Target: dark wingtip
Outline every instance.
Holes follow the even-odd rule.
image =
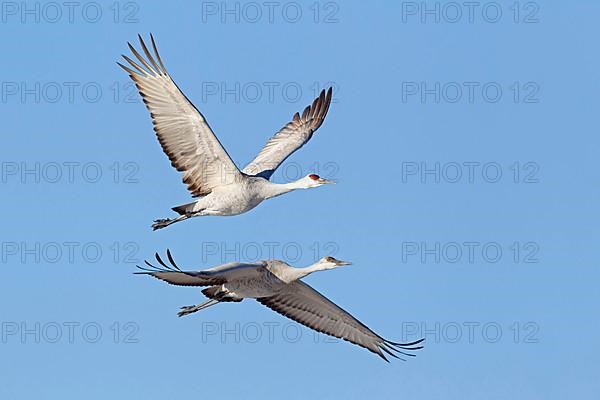
[[[387,340],[385,341],[388,343],[397,346],[404,347],[413,346],[421,343],[425,341],[425,338],[423,338],[412,342],[406,343],[402,343],[394,342]]]
[[[131,76],[133,77],[135,73],[134,72],[133,70],[121,63],[117,61],[116,60],[116,64],[122,68],[124,70]],[[125,56],[123,55],[122,55],[123,57]]]
[[[383,346],[382,346],[379,348],[389,355],[397,359],[402,359],[402,358],[395,354],[390,351],[390,350]]]
[[[166,250],[168,260],[175,269],[180,270],[178,266],[176,264],[174,260],[170,251],[171,250],[167,248],[167,252]]]
[[[408,343],[400,343],[384,340],[379,344],[379,348],[388,354],[403,361],[407,361],[406,359],[398,356],[398,354],[409,357],[416,357],[416,354],[409,353],[406,351],[415,351],[419,350],[423,348],[423,346],[414,346],[424,342],[425,338],[424,338]]]

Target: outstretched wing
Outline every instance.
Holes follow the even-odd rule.
[[[182,271],[176,264],[169,250],[167,250],[167,256],[169,264],[165,263],[156,252],[155,257],[160,266],[156,266],[145,260],[146,267],[136,266],[143,272],[135,272],[135,274],[140,274],[149,275],[161,280],[165,281],[170,284],[182,286],[205,286],[220,285],[226,282],[224,278],[208,272],[202,271]]]
[[[313,103],[305,108],[302,114],[296,113],[293,117],[292,121],[287,124],[270,139],[253,161],[244,168],[242,172],[249,175],[260,176],[268,180],[281,163],[310,140],[313,134],[322,124],[330,106],[332,94],[331,86],[327,91],[323,90]]]
[[[395,343],[382,338],[347,312],[335,304],[308,285],[300,281],[296,281],[287,285],[285,290],[274,296],[259,298],[257,300],[273,310],[295,321],[319,332],[345,340],[365,348],[377,354],[388,362],[383,352],[400,359],[397,354],[408,356],[415,356],[407,351],[422,349],[422,346],[416,346],[425,339],[409,343]]]
[[[142,57],[133,46],[128,43],[130,49],[142,66],[128,57],[123,55],[129,66],[118,63],[127,72],[135,83],[150,113],[159,142],[175,168],[183,173],[183,180],[194,197],[207,195],[216,187],[232,183],[243,176],[238,169],[211,129],[203,116],[181,91],[169,75],[158,53],[154,39],[151,35],[154,57],[150,52],[139,34],[140,46],[147,57]]]

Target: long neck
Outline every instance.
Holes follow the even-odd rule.
[[[306,187],[305,182],[301,179],[296,181],[288,183],[281,184],[269,182],[265,187],[266,194],[265,198],[270,198],[278,196],[289,192],[294,190],[301,189],[305,189]]]
[[[293,281],[298,280],[314,272],[321,271],[327,269],[325,266],[319,263],[316,263],[310,266],[302,268],[290,268],[287,279],[288,283]]]

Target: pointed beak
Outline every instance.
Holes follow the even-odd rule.
[[[336,184],[337,182],[335,181],[322,178],[321,177],[318,181],[318,183],[323,184]]]
[[[344,261],[339,261],[338,259],[337,265],[339,266],[343,266],[352,265],[352,262]]]

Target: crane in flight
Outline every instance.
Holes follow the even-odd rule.
[[[199,271],[183,271],[176,264],[169,250],[167,250],[167,263],[156,253],[157,266],[145,261],[146,267],[137,267],[143,271],[135,273],[150,275],[173,285],[208,287],[201,291],[209,300],[197,305],[182,307],[177,316],[188,315],[222,302],[240,302],[246,298],[252,298],[276,312],[316,331],[345,340],[367,349],[388,361],[386,354],[403,360],[402,356],[416,356],[409,351],[420,350],[424,339],[406,343],[396,343],[383,338],[300,279],[314,272],[328,270],[351,264],[328,256],[305,268],[295,268],[280,260],[271,260],[252,263],[229,263]]]
[[[293,153],[309,141],[314,133],[322,124],[330,106],[333,88],[323,91],[301,114],[295,113],[292,120],[271,137],[253,161],[240,171],[217,138],[203,116],[178,87],[167,71],[159,54],[153,36],[151,40],[154,56],[148,49],[142,38],[138,35],[145,58],[128,42],[129,47],[138,62],[123,54],[129,66],[118,63],[129,75],[136,85],[150,114],[157,138],[173,167],[183,173],[183,181],[196,201],[171,208],[179,217],[155,220],[152,229],[157,230],[191,217],[211,215],[216,216],[230,216],[244,213],[252,209],[265,200],[296,190],[312,188],[336,182],[320,177],[316,174],[310,174],[293,182],[278,184],[269,180],[277,167]]]

